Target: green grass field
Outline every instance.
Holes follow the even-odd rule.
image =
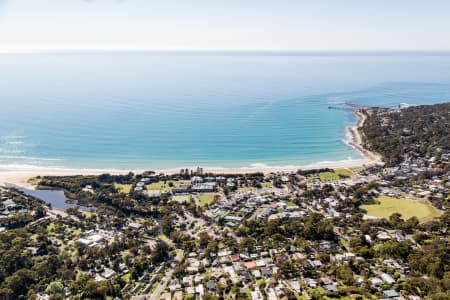
[[[200,201],[200,206],[205,206],[214,202],[215,194],[199,194],[198,197]]]
[[[124,275],[123,274],[122,278],[126,283],[130,283],[131,281],[131,273],[128,273]]]
[[[132,184],[124,184],[114,183],[114,187],[120,191],[121,192],[127,194],[129,194],[132,186]]]
[[[273,188],[273,182],[262,182],[261,184],[263,188]]]
[[[188,202],[190,201],[190,197],[192,196],[189,195],[174,195],[173,197],[172,195],[172,200],[176,201],[180,203]]]
[[[339,175],[347,176],[351,178],[352,178],[356,177],[356,173],[355,173],[349,169],[343,168],[339,169],[334,170],[334,172],[325,172],[319,173],[319,177],[321,181],[335,181],[341,179]]]
[[[168,183],[172,183],[173,185],[173,187],[177,187],[179,185],[178,181],[174,180],[169,180],[165,182],[163,181],[156,182],[146,186],[147,189],[150,190],[156,190],[165,191],[169,191],[171,188]]]
[[[252,187],[242,187],[238,188],[237,192],[245,192],[254,190],[257,188],[250,186]],[[264,188],[272,188],[274,187],[272,182],[261,182],[261,187]]]
[[[362,209],[366,210],[368,215],[373,216],[384,218],[388,218],[392,213],[396,212],[401,214],[403,219],[405,220],[415,215],[421,222],[430,220],[436,217],[440,216],[441,213],[431,205],[420,201],[404,198],[398,198],[383,196],[381,196],[376,199],[379,203],[378,204],[364,205],[361,206]]]

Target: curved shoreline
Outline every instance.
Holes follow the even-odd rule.
[[[380,155],[365,148],[364,148],[361,135],[358,128],[362,127],[367,118],[367,116],[360,110],[362,109],[357,109],[355,112],[358,118],[356,125],[347,128],[348,136],[346,143],[359,152],[369,161],[365,165],[373,165],[377,163],[382,162],[382,159]]]
[[[294,172],[300,169],[307,170],[321,168],[352,168],[373,165],[382,161],[379,155],[368,150],[363,147],[362,140],[358,128],[362,126],[366,119],[366,115],[358,109],[354,111],[358,118],[357,124],[346,128],[346,136],[344,140],[345,143],[360,153],[364,158],[360,160],[352,160],[328,161],[304,165],[276,166],[267,166],[263,165],[259,166],[241,167],[234,168],[208,167],[203,168],[204,172],[212,173],[233,174],[238,174],[255,172],[270,173],[283,173]],[[61,168],[38,168],[31,170],[20,170],[2,169],[0,165],[0,185],[9,184],[14,184],[29,188],[32,188],[32,184],[28,183],[28,179],[38,176],[59,176],[82,175],[98,175],[104,173],[117,174],[125,174],[131,171],[135,173],[141,173],[146,170],[127,170],[105,169],[73,169],[69,168],[65,169]],[[177,167],[179,168],[159,169],[153,171],[160,173],[171,174],[178,173],[180,169],[185,167]],[[197,167],[186,167],[193,170]]]

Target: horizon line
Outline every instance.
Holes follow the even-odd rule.
[[[79,48],[65,49],[50,48],[46,49],[18,49],[4,50],[0,49],[0,54],[72,54],[106,53],[142,53],[165,54],[191,54],[230,55],[265,55],[296,56],[321,55],[325,56],[330,55],[342,56],[351,55],[363,55],[367,56],[386,55],[428,55],[432,56],[439,55],[450,55],[450,50],[404,50],[400,49],[396,50],[359,50],[355,49],[343,50],[297,50],[281,49],[277,50],[269,49],[258,49],[254,50],[250,49],[146,49],[132,48],[128,49],[112,48]]]

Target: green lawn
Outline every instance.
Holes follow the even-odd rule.
[[[263,188],[273,188],[273,183],[271,182],[262,182],[261,184]]]
[[[205,206],[214,202],[215,194],[199,194],[198,197],[200,201],[200,206]]]
[[[114,187],[121,192],[127,194],[129,194],[132,187],[132,184],[124,184],[114,183]]]
[[[169,180],[165,182],[164,181],[160,181],[158,182],[152,183],[146,187],[149,190],[154,190],[169,191],[171,188],[168,183],[172,183],[173,185],[173,187],[177,187],[179,184],[177,180]]]
[[[122,278],[125,282],[130,283],[131,281],[131,273],[128,273],[124,275],[123,274]]]
[[[263,278],[256,280],[256,283],[259,287],[262,283],[266,283],[266,280]]]
[[[334,172],[325,172],[319,173],[320,180],[323,181],[335,181],[341,179],[339,175],[347,176],[351,178],[355,177],[356,175],[354,172],[349,169],[343,168],[339,169],[334,170]]]
[[[190,201],[190,197],[192,196],[189,195],[174,195],[173,197],[172,195],[172,200],[176,201],[180,203],[188,202]]]
[[[407,219],[415,215],[420,221],[428,221],[436,217],[440,216],[441,213],[431,205],[424,202],[405,198],[398,198],[382,196],[375,199],[380,203],[369,205],[362,205],[361,208],[367,211],[367,215],[383,218],[388,218],[392,213],[396,212],[401,214],[403,219]]]

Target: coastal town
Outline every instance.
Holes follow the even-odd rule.
[[[450,299],[450,201],[450,103],[437,105],[391,109],[379,108],[359,108],[358,113],[363,120],[355,130],[362,148],[380,158],[362,166],[281,171],[216,174],[198,167],[168,174],[151,171],[116,175],[37,176],[28,181],[35,189],[64,191],[68,201],[77,204],[64,210],[28,194],[17,187],[5,186],[0,189],[0,299],[132,299],[136,300],[231,299],[273,300],[310,299]]]

